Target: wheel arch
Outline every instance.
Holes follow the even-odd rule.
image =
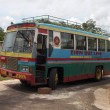
[[[100,68],[99,67],[103,70],[104,70],[104,65],[97,65],[96,68]]]
[[[94,77],[95,81],[100,81],[103,77],[103,72],[104,66],[102,65],[97,65],[95,69],[95,79]]]
[[[47,77],[49,77],[51,69],[52,70],[53,69],[57,69],[58,75],[58,82],[61,83],[63,82],[64,76],[64,68],[62,67],[50,67],[49,69],[48,67]]]

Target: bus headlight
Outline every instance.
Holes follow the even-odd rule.
[[[2,63],[1,66],[2,68],[6,68],[6,64],[4,63]]]
[[[25,72],[29,72],[29,67],[23,66],[21,69],[21,71]]]

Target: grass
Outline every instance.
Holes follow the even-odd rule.
[[[7,80],[11,79],[12,78],[6,77],[1,77],[0,75],[0,81]]]

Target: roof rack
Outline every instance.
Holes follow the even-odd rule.
[[[74,28],[79,26],[80,28],[81,24],[76,22],[64,19],[52,16],[48,15],[41,15],[43,16],[38,16],[21,19],[24,21],[22,22],[32,22],[45,23],[53,24],[62,26],[69,27],[71,26],[71,28]]]
[[[90,32],[97,34],[105,35],[110,36],[110,34],[109,33],[98,26],[99,27],[96,26],[98,30],[99,28],[98,32],[92,32],[92,30],[88,31],[83,29],[82,26],[82,24],[77,22],[72,21],[65,19],[60,18],[48,15],[41,15],[43,16],[38,16],[26,18],[22,19],[22,22],[32,22],[45,23],[52,24],[56,25],[61,26],[72,28],[85,31]]]

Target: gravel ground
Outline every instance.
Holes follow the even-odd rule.
[[[102,81],[98,82],[93,82],[93,80],[86,80],[68,83],[60,85],[59,84],[57,90],[52,91],[52,94],[48,95],[38,94],[37,92],[37,88],[39,87],[25,87],[20,84],[19,80],[13,80],[1,81],[0,84],[0,110],[110,110],[110,77],[104,77]]]

